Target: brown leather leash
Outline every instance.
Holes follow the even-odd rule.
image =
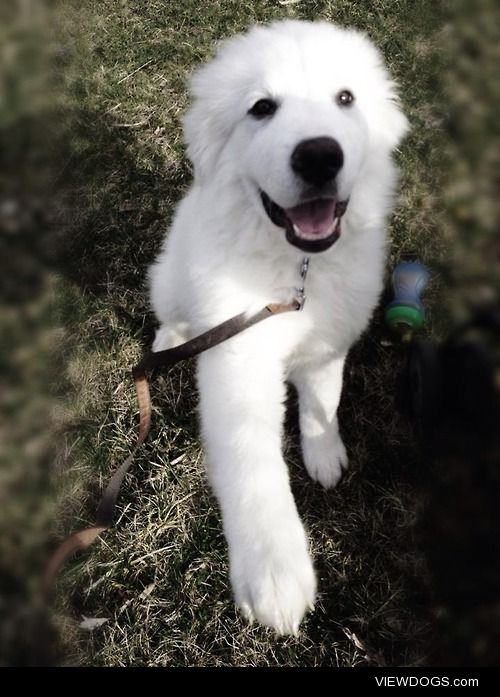
[[[304,288],[299,288],[293,301],[287,304],[269,304],[254,315],[248,316],[244,313],[237,315],[181,345],[163,351],[146,354],[139,364],[133,368],[132,373],[135,385],[140,415],[139,431],[136,442],[130,454],[116,470],[106,488],[98,506],[94,526],[79,531],[64,540],[54,552],[47,563],[42,579],[42,595],[47,598],[59,570],[66,560],[76,552],[87,548],[105,531],[112,525],[116,503],[123,480],[133,461],[137,451],[147,439],[150,429],[152,411],[147,372],[160,367],[170,367],[181,361],[195,356],[225,341],[267,318],[284,313],[302,309],[304,302]],[[302,268],[302,279],[307,272],[307,262]]]

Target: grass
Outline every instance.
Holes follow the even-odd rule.
[[[416,249],[425,262],[441,257],[445,243],[436,224],[441,153],[438,125],[442,118],[436,78],[440,62],[437,3],[427,0],[304,0],[294,3],[225,0],[208,2],[91,0],[47,5],[39,20],[54,27],[43,54],[49,64],[35,116],[11,106],[36,144],[50,161],[50,174],[33,188],[51,192],[50,221],[42,248],[51,250],[39,282],[56,319],[42,366],[49,366],[51,416],[57,451],[51,481],[58,483],[57,515],[40,495],[38,525],[32,525],[31,574],[41,563],[48,543],[37,545],[53,514],[52,540],[92,521],[94,506],[113,466],[131,450],[136,424],[136,404],[128,371],[154,335],[154,320],[148,308],[144,277],[191,175],[185,156],[180,120],[187,104],[185,81],[192,68],[212,54],[215,42],[254,23],[282,17],[321,18],[367,30],[385,55],[392,73],[400,83],[403,103],[413,129],[397,157],[402,171],[401,194],[391,225],[390,266],[405,252]],[[405,354],[399,346],[388,345],[380,311],[350,356],[339,420],[352,461],[349,472],[336,491],[325,493],[308,479],[300,462],[295,401],[291,394],[285,449],[298,508],[310,534],[321,593],[317,608],[304,624],[299,638],[276,638],[269,630],[245,624],[233,607],[227,576],[227,556],[218,509],[205,481],[198,431],[193,363],[156,377],[152,390],[154,419],[152,435],[123,487],[116,526],[89,552],[68,565],[60,580],[54,622],[58,630],[62,662],[87,665],[202,666],[363,666],[368,664],[413,665],[424,659],[429,635],[429,599],[423,562],[415,547],[413,528],[418,513],[415,494],[420,474],[412,436],[394,410],[395,379]],[[80,616],[108,618],[106,624],[90,633],[79,628]],[[24,562],[13,564],[14,543],[7,550],[14,579],[25,573]],[[51,443],[43,444],[45,461],[53,459]],[[38,123],[48,124],[48,136],[35,131]],[[44,328],[48,327],[40,307],[35,314]],[[34,165],[27,159],[23,171],[32,172]],[[33,486],[45,492],[47,479]],[[11,24],[19,30],[17,14]]]

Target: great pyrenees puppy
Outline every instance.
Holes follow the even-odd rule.
[[[194,182],[180,204],[162,250],[150,270],[151,303],[160,323],[153,349],[159,351],[181,343],[240,312],[256,312],[268,303],[290,301],[301,284],[300,270],[305,258],[310,260],[305,289],[307,299],[303,310],[272,317],[198,357],[201,420],[208,476],[220,506],[229,549],[231,581],[236,604],[248,619],[255,619],[281,633],[297,633],[302,617],[315,604],[316,580],[305,531],[296,509],[282,448],[286,380],[298,389],[303,460],[309,476],[327,488],[335,486],[348,462],[337,419],[345,356],[367,325],[382,289],[385,249],[385,227],[398,177],[391,155],[407,130],[407,120],[398,106],[394,82],[388,77],[381,55],[364,34],[324,22],[284,21],[254,28],[222,43],[214,59],[195,73],[191,81],[192,104],[184,123],[189,156],[194,166]]]

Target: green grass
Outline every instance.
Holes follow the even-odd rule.
[[[53,474],[60,486],[52,540],[91,522],[99,492],[113,468],[130,450],[136,426],[135,398],[128,371],[154,335],[154,320],[148,308],[145,273],[156,252],[180,197],[191,179],[179,124],[187,104],[186,79],[193,67],[211,55],[216,41],[256,23],[282,17],[321,18],[367,30],[385,55],[391,71],[401,85],[402,101],[413,128],[397,157],[402,169],[401,194],[391,227],[390,265],[406,251],[417,249],[426,262],[441,256],[444,243],[434,219],[439,206],[440,134],[441,111],[436,78],[440,65],[438,4],[429,0],[306,0],[291,4],[226,0],[208,2],[93,0],[51,5],[44,20],[54,28],[43,54],[52,66],[35,121],[47,124],[51,172],[46,188],[52,190],[52,222],[46,247],[53,251],[50,291],[58,325],[56,365],[52,359],[52,392],[56,394],[57,467]],[[193,364],[183,365],[155,379],[152,390],[154,418],[152,435],[125,482],[116,526],[88,553],[68,565],[61,576],[54,620],[59,629],[62,662],[90,665],[173,665],[222,666],[315,665],[366,666],[372,659],[392,665],[414,665],[424,658],[428,636],[428,601],[423,563],[415,549],[413,527],[417,514],[418,462],[409,432],[394,410],[395,378],[405,354],[398,346],[387,345],[379,311],[369,329],[353,350],[348,363],[340,419],[352,466],[337,490],[326,493],[308,479],[301,465],[294,398],[291,394],[286,449],[297,506],[310,534],[321,595],[315,612],[305,621],[299,638],[278,638],[264,628],[246,625],[234,610],[227,575],[227,554],[216,503],[206,484],[198,431]],[[81,616],[109,618],[104,626],[90,634],[78,628]],[[49,507],[39,504],[46,531]],[[363,652],[348,635],[350,630],[367,648]],[[20,113],[27,124],[34,123],[31,113]]]

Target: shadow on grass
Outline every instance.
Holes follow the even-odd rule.
[[[141,315],[147,312],[145,285],[147,268],[158,251],[168,225],[174,203],[179,199],[188,182],[189,172],[184,161],[166,167],[166,158],[150,145],[138,144],[134,129],[118,125],[111,116],[87,110],[81,110],[62,117],[66,139],[55,182],[58,221],[56,237],[57,267],[62,274],[84,292],[112,303],[118,314],[134,329],[144,326]],[[146,340],[151,338],[150,327]]]
[[[3,388],[0,411],[10,425],[2,446],[2,472],[7,486],[0,521],[3,532],[0,553],[0,664],[26,665],[51,663],[56,660],[53,632],[33,593],[48,553],[55,494],[51,477],[56,459],[52,440],[62,435],[52,433],[51,413],[59,397],[72,390],[65,375],[66,347],[54,344],[59,321],[72,333],[72,318],[82,311],[106,318],[113,313],[118,317],[121,331],[140,336],[145,346],[150,344],[154,323],[146,315],[145,273],[163,237],[174,200],[178,198],[187,178],[187,169],[181,165],[169,171],[161,154],[140,147],[132,130],[118,127],[111,118],[95,112],[82,110],[64,113],[46,112],[20,116],[0,129],[0,303],[0,372]],[[70,282],[71,293],[57,285],[58,298],[53,305],[53,271]],[[88,339],[102,341],[102,352],[117,336],[109,332]],[[83,438],[90,428],[95,437],[95,424],[76,424]]]

